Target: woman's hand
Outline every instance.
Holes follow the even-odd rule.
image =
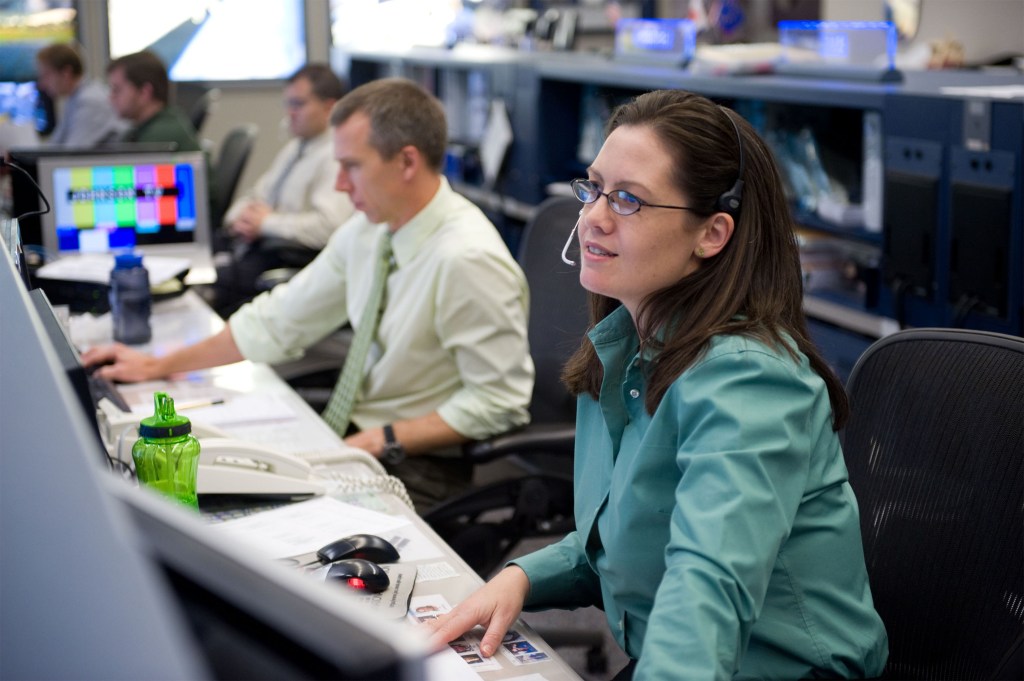
[[[487,629],[480,643],[480,652],[485,657],[492,656],[500,644],[504,635],[520,614],[530,587],[529,580],[522,568],[512,565],[503,570],[450,612],[426,624],[433,629],[429,641],[436,648],[440,648],[479,624]]]
[[[161,378],[162,372],[157,358],[119,343],[95,347],[83,352],[81,358],[86,367],[100,365],[96,372],[100,377],[122,382],[136,382]]]

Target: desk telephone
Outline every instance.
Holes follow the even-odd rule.
[[[254,443],[226,437],[200,437],[200,456],[197,489],[198,494],[248,494],[293,496],[308,495],[323,495],[326,491],[325,481],[314,479],[313,466],[297,457],[270,449]]]
[[[197,487],[197,494],[218,494],[296,496],[322,495],[329,490],[340,492],[382,491],[396,495],[411,507],[412,503],[400,480],[387,474],[382,465],[368,453],[355,449],[323,452],[310,455],[308,461],[298,456],[278,451],[253,442],[232,438],[220,428],[192,421],[193,435],[200,441],[200,457]],[[99,403],[98,415],[105,444],[113,458],[130,464],[131,456],[128,451],[137,436],[138,416],[124,412],[103,398]],[[330,469],[331,465],[349,461],[361,462],[373,470],[371,475],[344,474]]]

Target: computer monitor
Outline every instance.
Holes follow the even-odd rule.
[[[344,591],[313,580],[282,565],[253,555],[209,526],[171,506],[165,501],[120,484],[110,488],[141,532],[153,560],[167,578],[209,667],[217,678],[384,680],[406,681],[425,678],[424,659],[428,651],[425,640],[399,621],[381,619],[379,614]]]
[[[0,218],[0,239],[26,290],[34,288],[24,250],[19,221],[14,218]]]
[[[262,557],[202,521],[197,514],[111,474],[95,462],[102,455],[38,313],[4,248],[0,254],[0,305],[4,343],[0,352],[0,434],[0,530],[5,558],[0,563],[0,586],[5,598],[0,613],[0,678],[164,679],[253,678],[422,679],[426,644],[400,623],[380,620],[374,611],[341,591]]]
[[[76,397],[78,404],[91,427],[98,442],[102,445],[102,441],[96,418],[96,409],[89,383],[88,375],[82,363],[77,349],[70,338],[66,329],[58,318],[43,289],[37,288],[29,291],[29,298],[46,334],[48,342],[55,352],[59,363]]]
[[[23,125],[30,125],[38,130],[36,118],[37,114],[38,92],[35,82],[0,81],[0,117],[4,117],[16,124]]]
[[[204,678],[199,655],[159,575],[137,548],[136,532],[101,486],[100,448],[7,250],[0,251],[0,325],[2,332],[0,352],[0,428],[0,527],[4,557],[0,564],[0,589],[4,597],[0,612],[0,678],[135,679]]]
[[[20,220],[23,240],[25,244],[42,246],[42,234],[38,215],[30,215],[45,208],[39,197],[38,180],[38,161],[42,158],[76,156],[87,156],[150,153],[169,153],[177,151],[177,144],[173,142],[139,143],[111,142],[100,147],[62,146],[45,146],[13,147],[8,150],[9,161],[25,172],[14,170],[10,171],[12,196],[11,214]]]
[[[38,181],[43,194],[50,198],[51,211],[40,217],[43,247],[55,254],[107,253],[136,249],[146,254],[195,258],[210,253],[210,219],[206,163],[203,152],[176,152],[100,155],[41,156],[37,162]]]

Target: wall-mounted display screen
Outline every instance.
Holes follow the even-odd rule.
[[[229,81],[274,80],[287,78],[307,61],[304,0],[124,0],[123,0],[108,0],[109,47],[112,58],[144,50],[152,51],[165,61],[172,81],[224,82]]]
[[[76,39],[76,0],[5,0],[0,3],[0,81],[30,82],[36,78],[35,55],[39,49],[51,43],[72,41]]]

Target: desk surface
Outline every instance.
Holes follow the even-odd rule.
[[[326,451],[345,447],[340,439],[320,418],[269,366],[245,361],[225,367],[178,376],[171,380],[121,387],[129,404],[147,404],[154,389],[170,389],[182,402],[190,398],[221,397],[230,405],[230,400],[255,396],[279,400],[291,414],[287,419],[261,423],[219,424],[233,436],[272,445],[290,453]],[[338,498],[379,511],[407,518],[440,551],[441,556],[411,562],[418,565],[430,565],[454,575],[445,579],[417,580],[412,599],[442,600],[453,606],[466,599],[483,581],[419,516],[392,494],[364,493]],[[142,349],[160,354],[200,340],[222,328],[224,323],[191,291],[183,296],[154,304],[152,322],[154,340]],[[499,668],[491,670],[473,669],[484,681],[495,681],[539,673],[547,681],[578,680],[577,674],[525,624],[519,622],[515,628],[549,657],[545,660],[517,666],[508,655],[496,654],[493,659]],[[107,342],[111,336],[109,314],[102,317],[77,317],[72,319],[71,329],[74,340],[81,348]]]

